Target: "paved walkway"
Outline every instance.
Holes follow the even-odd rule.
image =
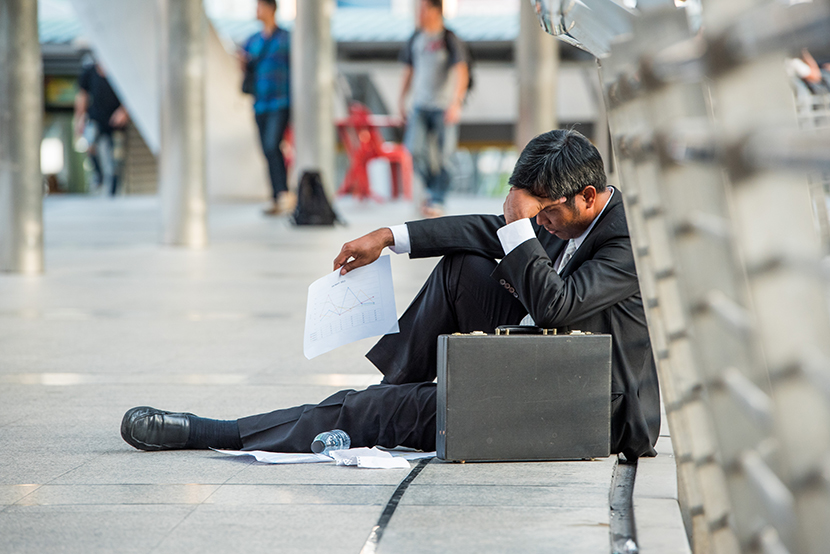
[[[118,435],[123,411],[139,404],[229,419],[299,403],[314,402],[344,387],[361,388],[379,381],[379,374],[363,356],[373,341],[361,341],[309,361],[301,354],[306,285],[329,270],[342,242],[382,225],[413,218],[410,204],[340,204],[349,227],[296,230],[282,218],[263,219],[256,204],[222,204],[210,206],[211,247],[203,252],[161,246],[157,200],[153,197],[108,198],[51,197],[45,205],[46,273],[38,277],[0,276],[0,552],[215,552],[223,548],[252,552],[359,552],[406,470],[367,470],[320,465],[271,466],[207,451],[144,453],[130,448]],[[609,552],[608,491],[615,458],[591,462],[515,464],[450,464],[432,461],[409,487],[378,545],[378,553],[467,552]],[[392,255],[398,312],[403,311],[436,261]],[[453,211],[500,212],[501,201],[456,199],[450,206]]]

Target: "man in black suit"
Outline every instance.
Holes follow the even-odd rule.
[[[353,446],[405,446],[434,451],[436,428],[436,337],[441,334],[477,331],[493,332],[499,324],[517,324],[528,314],[541,328],[571,328],[612,335],[611,452],[622,452],[629,458],[653,455],[660,425],[659,397],[657,377],[620,193],[607,186],[601,156],[585,137],[575,131],[557,130],[535,137],[522,152],[509,182],[512,186],[504,204],[504,216],[470,215],[411,222],[403,226],[381,229],[345,244],[333,264],[343,273],[375,261],[385,247],[417,257],[444,256],[400,320],[400,333],[384,336],[366,355],[385,376],[380,384],[361,391],[343,390],[315,405],[304,405],[229,421],[218,421],[143,407],[129,409],[122,422],[122,437],[134,447],[146,450],[212,447],[306,453],[316,433],[341,428],[351,436]]]

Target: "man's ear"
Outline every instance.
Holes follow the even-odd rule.
[[[595,187],[591,185],[587,185],[580,193],[583,197],[586,204],[586,207],[590,209],[594,204],[596,200],[597,196],[597,192]]]

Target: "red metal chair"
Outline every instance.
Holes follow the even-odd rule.
[[[283,154],[286,169],[289,175],[295,160],[295,148],[293,127],[290,124],[285,131],[281,141],[280,148]]]
[[[349,166],[342,183],[338,190],[338,195],[351,194],[361,199],[372,198],[379,201],[383,200],[371,191],[367,168],[367,163],[376,158],[384,158],[389,161],[392,171],[392,198],[402,196],[410,200],[412,196],[412,159],[406,148],[400,144],[385,142],[380,132],[380,128],[386,126],[400,126],[400,121],[390,117],[373,115],[366,106],[358,102],[352,102],[349,106],[349,116],[337,122],[338,135],[349,159]]]

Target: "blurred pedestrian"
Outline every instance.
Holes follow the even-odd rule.
[[[257,0],[256,16],[263,26],[261,31],[251,36],[244,44],[239,57],[244,72],[243,91],[254,96],[254,110],[264,155],[267,161],[272,189],[272,205],[263,212],[267,215],[275,215],[293,209],[294,198],[288,189],[285,159],[281,150],[281,143],[290,119],[290,35],[287,30],[280,28],[276,21],[277,4],[275,0]]]
[[[821,95],[830,93],[830,64],[819,65],[806,48],[801,51],[801,57],[788,59],[788,69],[803,82],[812,94],[817,95]]]
[[[418,28],[401,51],[400,59],[405,65],[399,103],[401,116],[406,119],[405,144],[412,154],[414,168],[423,180],[427,190],[427,197],[422,206],[423,215],[430,217],[442,215],[446,192],[449,186],[449,170],[450,158],[457,148],[458,130],[462,105],[469,83],[469,69],[466,48],[459,38],[444,26],[442,0],[421,0],[418,9]],[[407,112],[406,99],[411,93],[411,107]]]
[[[93,188],[104,187],[113,197],[118,191],[125,152],[125,128],[129,120],[129,115],[108,81],[103,67],[98,63],[91,63],[84,67],[78,81],[79,89],[75,99],[74,129],[76,139],[84,136],[88,145],[88,154],[94,166],[93,181]]]

